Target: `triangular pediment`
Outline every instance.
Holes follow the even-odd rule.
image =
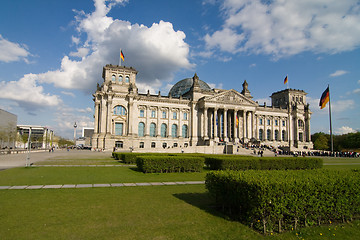
[[[216,94],[216,95],[209,96],[204,98],[204,102],[211,102],[227,104],[255,106],[257,105],[256,102],[252,101],[251,99],[246,97],[242,94],[233,89]]]

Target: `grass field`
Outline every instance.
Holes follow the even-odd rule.
[[[265,236],[238,222],[230,220],[214,209],[212,201],[206,190],[204,185],[183,185],[178,186],[119,187],[113,188],[63,189],[17,190],[0,190],[0,239],[251,239],[352,239],[360,235],[360,221],[356,221],[346,224],[333,224],[327,226],[313,227],[284,233]],[[0,185],[58,184],[136,182],[178,181],[203,180],[206,172],[196,173],[144,174],[131,167],[36,167],[32,168],[19,168],[0,171]],[[324,163],[343,163],[343,165],[325,165],[326,168],[359,168],[359,165],[346,165],[350,163],[360,163],[360,159],[354,159],[350,161],[339,159],[340,162],[325,159]],[[97,161],[105,161],[100,158],[84,160]],[[80,162],[85,159],[73,159]]]

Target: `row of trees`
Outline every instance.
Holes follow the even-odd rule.
[[[352,151],[359,150],[360,148],[360,132],[355,132],[357,133],[351,133],[340,135],[333,135],[333,141],[334,151]],[[311,137],[312,141],[314,145],[314,149],[319,150],[331,150],[331,144],[330,135],[322,132],[321,132],[311,135]]]

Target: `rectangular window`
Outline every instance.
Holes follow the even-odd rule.
[[[299,141],[301,141],[302,143],[303,139],[303,133],[300,132],[299,135]]]
[[[115,147],[118,148],[123,148],[123,141],[116,141],[115,143]]]
[[[156,118],[156,112],[157,111],[153,110],[151,112],[151,118]]]
[[[156,143],[154,142],[151,143],[151,148],[155,148],[156,147]]]
[[[140,142],[139,147],[140,148],[144,148],[144,142]]]
[[[140,111],[140,117],[144,117],[144,110],[142,108]]]
[[[167,116],[166,111],[163,111],[162,114],[162,118],[166,118]]]
[[[188,120],[188,116],[187,113],[183,113],[183,120]]]
[[[267,125],[270,125],[271,124],[271,120],[269,118],[267,121]]]
[[[263,125],[263,119],[261,117],[259,120],[259,125]]]
[[[173,112],[173,119],[177,119],[177,112]]]
[[[285,126],[286,125],[285,121],[282,121],[282,126]]]
[[[278,120],[275,120],[275,126],[278,126]]]
[[[115,123],[115,135],[120,136],[124,135],[123,134],[123,123]]]

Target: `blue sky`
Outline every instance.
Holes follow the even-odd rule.
[[[201,79],[213,87],[241,91],[243,80],[247,80],[252,95],[259,103],[270,102],[269,96],[274,92],[285,89],[284,78],[288,75],[289,88],[305,90],[308,94],[307,100],[313,113],[311,123],[312,132],[329,132],[328,106],[320,111],[318,103],[322,93],[330,83],[333,129],[336,134],[360,131],[360,105],[355,103],[360,101],[360,1],[316,0],[271,0],[183,0],[179,1],[157,0],[111,0],[77,0],[50,1],[36,0],[2,0],[0,6],[0,108],[18,115],[18,124],[33,124],[47,126],[54,130],[56,135],[71,138],[73,133],[73,123],[77,121],[79,134],[82,127],[93,127],[93,105],[92,97],[97,83],[101,83],[102,67],[106,64],[118,64],[120,47],[126,56],[123,65],[131,66],[138,70],[137,84],[139,91],[145,93],[148,89],[153,93],[160,91],[165,96],[173,84],[182,79],[193,76],[195,71]]]

